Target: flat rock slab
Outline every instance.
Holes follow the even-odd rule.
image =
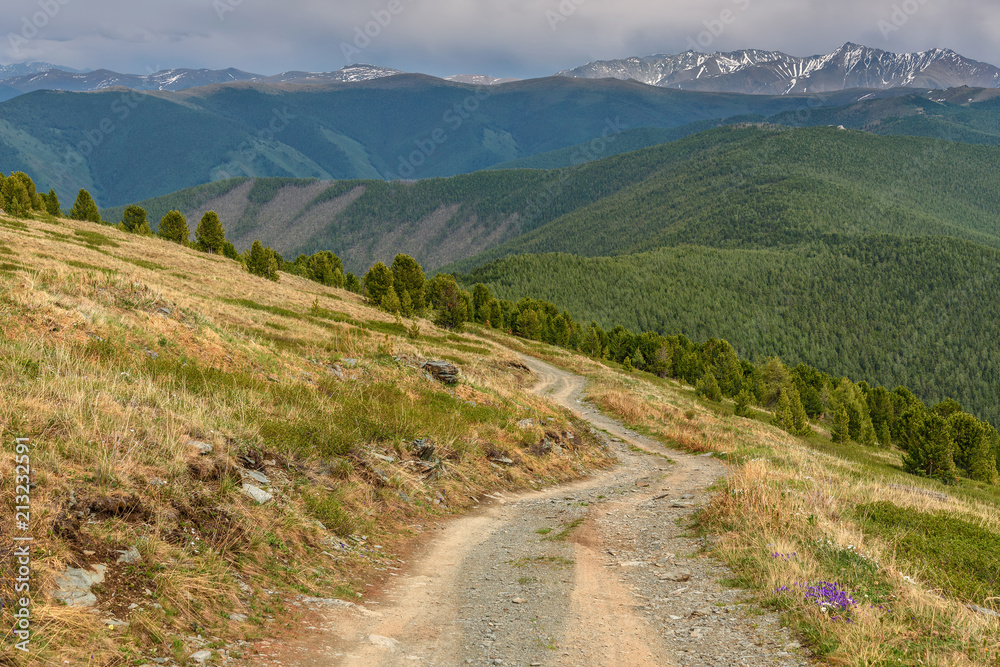
[[[270,484],[269,478],[261,472],[254,470],[249,470],[245,472],[249,477],[260,484],[265,485]]]
[[[97,598],[91,591],[91,586],[104,582],[107,565],[94,565],[91,569],[69,568],[63,573],[56,576],[54,580],[57,587],[52,596],[61,600],[68,606],[92,607],[97,603]]]
[[[249,484],[242,484],[242,492],[259,504],[265,504],[273,500],[273,496],[260,488]]]
[[[211,444],[199,441],[193,440],[189,440],[187,445],[197,450],[200,455],[207,455],[213,452],[213,447]]]
[[[373,645],[391,652],[395,652],[399,646],[399,642],[396,640],[388,637],[372,634],[368,638],[369,642]]]

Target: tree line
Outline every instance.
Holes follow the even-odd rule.
[[[728,341],[712,338],[697,344],[682,334],[665,335],[650,330],[638,334],[619,324],[606,331],[597,322],[581,323],[549,301],[524,297],[516,302],[497,298],[482,282],[464,290],[453,275],[441,273],[429,279],[418,262],[406,254],[397,254],[391,266],[376,262],[361,280],[343,269],[343,262],[332,252],[322,251],[287,262],[275,250],[257,241],[241,256],[227,239],[219,216],[211,210],[203,215],[191,242],[188,221],[179,211],[170,211],[161,219],[156,235],[163,239],[239,261],[250,272],[276,281],[280,270],[326,285],[362,293],[372,305],[404,317],[430,316],[438,326],[459,331],[468,321],[527,339],[547,343],[621,365],[627,371],[639,371],[686,382],[707,400],[733,399],[737,415],[748,415],[752,405],[772,411],[774,425],[799,436],[812,433],[811,419],[827,425],[835,442],[902,449],[904,470],[954,484],[961,476],[996,485],[1000,463],[1000,434],[993,425],[965,412],[959,402],[949,399],[928,407],[903,385],[890,389],[827,374],[803,363],[791,368],[775,356],[756,364],[740,357]],[[56,193],[39,194],[28,175],[16,171],[7,178],[0,173],[0,205],[9,216],[30,217],[35,213],[60,215]],[[129,233],[153,235],[144,209],[133,204],[125,209],[118,227]],[[69,218],[103,223],[93,198],[81,188]]]
[[[734,400],[736,415],[749,416],[752,405],[771,411],[773,424],[798,436],[813,434],[813,421],[827,426],[834,442],[902,450],[905,471],[955,484],[960,476],[991,484],[1000,482],[1000,434],[993,425],[968,413],[952,398],[929,407],[903,385],[891,390],[823,372],[804,363],[790,367],[774,356],[756,364],[740,357],[728,341],[712,338],[698,344],[682,334],[662,335],[652,330],[636,334],[620,324],[607,331],[596,322],[577,322],[570,313],[547,301],[524,297],[516,302],[496,298],[488,287],[480,282],[465,290],[451,274],[439,274],[428,280],[416,260],[400,253],[391,266],[376,262],[364,277],[363,292],[370,303],[386,311],[411,317],[430,315],[439,326],[458,330],[468,321],[527,339],[561,347],[598,359],[621,364],[626,371],[641,371],[687,383],[701,396],[711,401]]]

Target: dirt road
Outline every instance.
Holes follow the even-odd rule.
[[[726,472],[719,460],[668,451],[581,402],[585,379],[529,358],[524,359],[539,379],[534,391],[570,409],[602,431],[622,463],[616,468],[571,485],[505,499],[479,513],[450,522],[421,558],[391,587],[381,604],[330,609],[321,628],[321,640],[280,652],[283,665],[489,665],[806,665],[802,651],[772,615],[749,611],[740,603],[741,591],[722,588],[718,581],[730,574],[721,566],[697,554],[699,541],[687,536],[683,524],[706,498],[706,488]]]

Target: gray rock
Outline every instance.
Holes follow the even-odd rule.
[[[240,623],[248,620],[248,616],[243,614],[236,613],[228,615],[231,621]]]
[[[212,656],[212,650],[201,650],[189,656],[189,659],[194,662],[200,664],[205,664]]]
[[[426,438],[422,439],[418,439],[413,442],[411,448],[414,454],[419,458],[426,461],[430,461],[434,458],[435,450],[435,446],[431,440]]]
[[[128,549],[123,551],[117,551],[120,555],[116,562],[120,563],[129,564],[142,560],[142,556],[136,547],[133,546]]]
[[[254,470],[249,470],[245,473],[255,481],[262,485],[266,485],[270,484],[268,477],[262,473],[258,471]]]
[[[213,452],[213,447],[211,444],[195,440],[191,440],[187,443],[189,447],[193,447],[197,449],[200,455],[207,455]]]
[[[517,422],[517,426],[524,429],[532,428],[534,425],[534,420],[529,418],[530,419],[524,419]]]
[[[273,496],[260,488],[249,484],[244,483],[242,486],[242,492],[259,504],[265,504],[273,500]]]
[[[509,458],[505,457],[494,457],[490,459],[490,460],[496,463],[508,466],[513,466],[515,462]]]
[[[1000,613],[991,609],[972,604],[968,604],[968,608],[976,613],[994,618],[1000,618]]]
[[[352,369],[358,366],[358,359],[343,359],[343,365],[349,369]]]
[[[90,590],[91,586],[104,582],[107,565],[94,565],[91,569],[87,570],[76,568],[69,568],[63,573],[55,577],[54,581],[57,587],[52,596],[61,600],[68,606],[92,607],[97,603],[97,598]]]
[[[442,361],[427,361],[421,364],[421,369],[427,372],[437,380],[446,384],[454,384],[458,382],[460,373],[458,367],[452,364]]]
[[[399,643],[397,640],[379,635],[372,634],[367,638],[371,644],[375,646],[386,650],[390,652],[394,652],[398,649]]]
[[[383,454],[373,453],[372,456],[377,459],[387,463],[393,463],[397,460],[394,457],[382,455]]]
[[[692,573],[688,570],[676,569],[678,570],[669,570],[659,574],[658,575],[661,580],[677,582],[684,582],[690,580]]]

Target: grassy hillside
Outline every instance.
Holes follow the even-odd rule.
[[[733,416],[733,404],[699,399],[689,388],[642,373],[623,374],[605,364],[538,345],[532,351],[551,362],[589,377],[589,401],[639,432],[656,437],[678,449],[720,457],[735,466],[698,518],[696,527],[706,539],[705,553],[725,561],[734,571],[730,586],[750,588],[757,603],[782,613],[783,621],[796,630],[819,664],[864,667],[876,665],[992,666],[1000,652],[1000,625],[990,612],[996,609],[1000,586],[995,545],[1000,538],[1000,497],[996,487],[967,484],[948,486],[902,474],[899,452],[833,444],[825,433],[797,439],[770,426],[772,415],[755,411],[746,419]]]
[[[62,199],[74,196],[80,187],[88,188],[102,206],[117,206],[232,177],[283,177],[337,179],[424,178],[470,172],[507,161],[570,146],[598,137],[610,126],[613,131],[641,127],[672,128],[700,120],[747,114],[770,115],[809,106],[812,98],[705,94],[661,89],[632,82],[543,79],[485,88],[453,83],[418,75],[405,75],[363,83],[304,86],[264,84],[227,84],[176,92],[134,92],[121,89],[90,93],[39,91],[0,103],[0,172],[23,169],[45,190],[53,186]]]
[[[302,595],[359,601],[413,539],[437,519],[475,506],[480,494],[570,479],[608,461],[586,432],[525,390],[530,375],[509,351],[476,335],[448,333],[424,321],[403,324],[362,304],[357,296],[283,274],[279,283],[253,277],[229,260],[93,224],[58,220],[11,220],[0,216],[0,436],[6,444],[0,456],[5,481],[15,471],[15,438],[30,438],[32,567],[31,654],[12,649],[13,577],[0,577],[2,664],[142,664],[166,657],[184,664],[196,649],[229,647],[232,664],[252,664],[257,640],[282,633],[295,619],[293,602]],[[104,584],[93,587],[97,614],[53,599],[58,575],[69,567],[87,568],[108,565]],[[418,365],[428,358],[451,360],[462,369],[460,384],[450,387],[427,378]],[[565,443],[564,455],[536,456],[527,450],[548,433]],[[410,451],[416,438],[431,438],[436,455],[425,462]],[[264,489],[274,498],[260,505],[242,493],[244,483]],[[0,484],[0,503],[14,509],[15,486]],[[0,541],[9,545],[17,533],[12,519],[0,527]],[[134,547],[139,557],[134,563],[118,563],[119,554]],[[489,458],[511,458],[513,466],[492,465]],[[213,451],[201,455],[192,440],[209,444]],[[538,426],[523,429],[516,422],[531,417]]]
[[[592,378],[589,400],[637,429],[680,449],[719,456],[735,466],[698,519],[707,549],[734,568],[733,585],[749,588],[760,605],[780,610],[810,651],[829,664],[990,664],[998,650],[996,621],[964,604],[994,607],[999,591],[995,565],[1000,516],[996,487],[963,479],[950,486],[902,473],[898,451],[832,443],[825,433],[797,439],[770,425],[771,416],[753,409],[750,418],[733,417],[733,403],[699,400],[689,388],[642,373],[623,373],[601,362],[492,331],[452,334],[423,321],[402,323],[361,303],[355,295],[283,274],[279,283],[253,277],[229,260],[101,226],[63,220],[14,220],[0,216],[0,437],[12,445],[0,452],[1,468],[15,471],[15,438],[27,438],[31,472],[32,654],[15,653],[7,633],[0,661],[12,665],[185,663],[195,649],[215,650],[213,660],[240,665],[259,664],[257,651],[303,627],[301,596],[360,601],[440,518],[471,508],[482,494],[569,480],[610,461],[587,430],[524,389],[532,380],[511,349],[541,356]],[[93,587],[96,614],[52,598],[58,572],[107,564],[105,583]],[[836,622],[794,584],[834,581],[858,602],[837,612],[853,622]],[[461,366],[462,380],[451,388],[427,378],[417,366],[426,358],[448,359]],[[436,459],[422,461],[411,448],[414,438],[432,438]],[[273,497],[261,505],[243,494],[244,483],[264,488]],[[531,453],[543,437],[562,443],[560,454]],[[13,484],[0,485],[0,503],[20,504]],[[0,625],[13,628],[12,607],[0,606]],[[3,542],[21,535],[10,522],[0,527]],[[10,601],[12,577],[0,578],[0,597]],[[138,561],[117,562],[120,554],[134,548]]]

